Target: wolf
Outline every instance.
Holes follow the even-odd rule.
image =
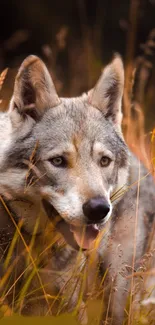
[[[35,56],[29,56],[22,63],[15,80],[13,95],[7,112],[0,113],[0,222],[2,257],[2,279],[8,271],[9,277],[9,285],[16,288],[18,310],[24,314],[43,315],[50,313],[55,314],[63,310],[71,311],[77,307],[78,316],[83,322],[84,296],[80,305],[78,297],[81,291],[81,283],[78,278],[79,273],[85,272],[85,266],[94,251],[97,262],[94,267],[94,273],[97,268],[99,280],[103,278],[106,271],[104,297],[104,311],[101,318],[101,322],[107,324],[109,318],[113,325],[123,324],[125,306],[129,292],[131,281],[131,277],[126,277],[125,270],[130,268],[131,273],[140,266],[140,261],[146,250],[150,230],[153,226],[155,206],[155,187],[152,177],[129,150],[123,136],[122,129],[122,99],[124,87],[124,70],[122,60],[118,55],[105,69],[95,87],[80,97],[72,98],[59,98],[50,75],[45,65],[41,59]],[[19,305],[20,290],[24,290],[23,284],[25,279],[24,269],[31,282],[29,296],[34,299],[23,298]],[[8,287],[7,300],[15,305],[16,300]],[[89,275],[86,287],[86,298],[92,286]],[[37,264],[37,268],[34,280],[29,273]],[[16,244],[9,255],[12,239],[16,238]],[[62,295],[64,304],[57,302]],[[25,259],[25,250],[29,258]],[[51,302],[53,296],[58,298]],[[14,237],[17,232],[20,238]],[[10,268],[16,262],[17,266]],[[18,286],[13,283],[17,282]]]

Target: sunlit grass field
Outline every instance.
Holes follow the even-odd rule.
[[[36,245],[37,222],[31,238],[24,238],[22,231],[22,222],[16,223],[3,198],[0,196],[1,203],[6,210],[15,229],[13,238],[7,248],[0,258],[0,263],[4,263],[4,271],[0,281],[0,320],[2,324],[7,324],[12,321],[16,324],[38,323],[36,324],[77,324],[77,316],[82,301],[82,297],[84,293],[84,287],[87,280],[87,270],[85,266],[79,271],[78,261],[74,268],[73,276],[66,284],[69,300],[73,296],[77,283],[80,287],[78,301],[73,311],[67,315],[65,311],[66,299],[61,292],[55,292],[51,295],[47,288],[52,285],[52,273],[49,273],[50,268],[50,264],[48,264],[49,254],[53,245],[59,240],[61,249],[65,244],[62,238],[55,234],[53,225],[50,229],[45,230]],[[144,53],[143,60],[143,64],[137,60],[135,64],[132,57],[126,62],[125,67],[126,82],[125,86],[123,102],[123,113],[124,111],[123,126],[124,136],[130,149],[136,154],[149,170],[154,178],[155,154],[155,131],[151,125],[151,129],[146,131],[147,102],[145,91],[145,86],[148,81],[147,66]],[[128,275],[131,279],[131,289],[126,304],[124,325],[155,325],[155,299],[150,300],[151,294],[155,287],[155,268],[152,268],[150,262],[155,253],[155,247],[154,238],[155,228],[150,233],[147,254],[143,257],[143,268],[134,273],[134,264],[129,266]],[[90,289],[90,293],[86,298],[86,303],[83,313],[88,312],[88,324],[99,325],[102,317],[102,311],[104,307],[104,284],[108,271],[107,270],[100,282],[97,282],[97,272],[94,277],[93,284],[97,283],[97,290]],[[87,54],[83,59],[83,65],[87,63],[87,74],[85,84],[90,88],[103,67],[100,58],[96,59],[91,45],[87,39],[85,51],[90,56],[87,62]],[[13,86],[13,80],[9,81],[10,73],[7,69],[1,73],[0,80],[0,86],[2,94],[1,103],[1,109],[5,110],[8,104],[10,97],[10,82]],[[20,315],[25,301],[29,301],[29,306],[37,305],[36,316],[39,309],[39,301],[45,301],[46,305],[45,317],[24,317]],[[46,46],[43,50],[46,57],[46,62],[52,75],[53,62],[56,65],[56,59],[57,47],[53,50],[55,54],[55,61],[53,60],[50,47]],[[67,92],[71,94],[77,89],[80,90],[80,78],[75,81],[75,77],[71,72],[72,88]],[[154,284],[149,288],[145,288],[146,279],[151,276],[154,276]],[[61,92],[62,86],[55,73],[55,81],[58,91]],[[113,200],[117,199],[124,194],[124,189],[120,189],[113,198]],[[62,28],[60,32],[62,42],[66,35],[67,31]],[[96,261],[93,254],[90,268],[96,268]],[[19,272],[19,266],[22,261],[24,257],[24,268]],[[56,311],[53,316],[51,312],[56,305]],[[13,298],[13,302],[9,303],[10,294]],[[61,277],[61,273],[57,272],[57,277]],[[70,281],[74,284],[71,289]],[[71,71],[73,72],[73,64],[72,62]],[[16,258],[11,259],[14,253]],[[8,99],[6,95],[8,91]],[[20,290],[16,288],[20,286]]]

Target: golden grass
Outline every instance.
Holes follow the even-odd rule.
[[[85,264],[80,271],[78,262],[81,257],[81,251],[79,251],[77,262],[73,267],[72,275],[64,285],[60,291],[49,294],[47,288],[50,283],[43,281],[45,269],[39,266],[48,257],[48,253],[58,240],[61,243],[60,248],[65,244],[59,238],[55,237],[54,230],[43,233],[47,236],[47,240],[40,239],[40,247],[35,247],[36,243],[37,222],[30,241],[27,242],[22,233],[22,220],[17,225],[2,196],[0,198],[1,202],[5,208],[15,228],[15,233],[6,255],[4,262],[5,273],[2,277],[0,283],[0,289],[1,293],[0,302],[0,313],[1,317],[6,316],[13,316],[15,320],[16,324],[30,321],[34,322],[34,318],[28,320],[16,314],[19,314],[26,298],[32,304],[38,299],[37,301],[44,299],[47,305],[46,312],[46,323],[59,324],[66,322],[69,324],[77,324],[74,316],[78,314],[82,302],[82,298],[87,280],[87,270]],[[129,42],[128,47],[125,70],[126,80],[123,103],[124,116],[123,123],[124,136],[129,147],[139,158],[146,166],[149,170],[145,177],[151,173],[154,177],[155,155],[155,129],[149,134],[145,134],[145,119],[143,111],[143,102],[141,103],[135,99],[133,105],[131,106],[132,87],[134,80],[133,72],[134,68],[133,62],[136,27],[136,15],[134,15],[134,21],[128,37]],[[135,284],[143,288],[145,281],[148,276],[155,275],[155,268],[149,269],[144,268],[149,264],[155,248],[152,246],[154,229],[150,235],[150,240],[144,262],[143,269],[134,272],[136,249],[136,239],[140,185],[142,180],[139,174],[136,204],[135,233],[134,251],[132,265],[128,267],[130,274],[126,277],[131,279],[131,292],[128,299],[126,313],[128,319],[126,324],[131,325],[151,325],[155,324],[154,318],[152,318],[150,310],[144,306],[140,306],[139,301],[137,304],[139,308],[136,311],[133,305],[133,293],[138,291]],[[98,325],[101,317],[103,305],[103,288],[108,272],[108,268],[98,285],[97,293],[94,289],[91,294],[87,296],[86,305],[89,317],[89,324]],[[88,31],[84,30],[84,42],[86,40],[84,48],[85,54],[89,55],[89,60],[87,60],[87,55],[83,58],[83,66],[87,65],[86,85],[91,87],[102,65],[102,61],[99,57],[95,61],[95,56]],[[57,315],[65,309],[66,300],[63,294],[64,288],[68,294],[69,299],[73,299],[72,298],[77,286],[80,286],[78,302],[71,316],[67,315],[59,316],[55,318],[48,317],[54,305],[58,303]],[[24,162],[30,166],[25,184],[25,191],[36,182],[36,178],[28,180],[31,169],[39,179],[45,175],[39,175],[35,165],[35,153],[37,149],[37,143],[29,162]],[[52,72],[53,59],[52,54],[54,51],[54,63],[56,63],[56,57],[57,47],[50,53],[50,46],[43,49],[50,70]],[[13,271],[17,267],[22,255],[26,261],[25,269],[15,277],[14,281],[10,283],[10,278]],[[68,92],[72,94],[75,89],[80,89],[80,85],[81,79],[75,82],[74,71],[75,60],[72,61],[71,68],[72,89]],[[111,198],[112,201],[117,200],[127,192],[135,183],[127,187],[119,189]],[[96,251],[98,243],[97,241],[89,263],[89,268],[93,270],[96,265]],[[8,70],[6,69],[0,74],[0,91],[5,85],[5,80]],[[58,37],[58,42],[65,45],[65,39],[67,31],[62,29]],[[22,248],[19,255],[11,262],[11,258],[16,246],[21,246],[22,242]],[[20,292],[16,294],[16,285],[20,284],[21,278],[23,282]],[[131,3],[130,17],[132,21],[134,6],[134,0]],[[9,306],[8,299],[11,292],[13,292],[13,303]],[[30,288],[33,278],[38,284],[36,288]],[[84,9],[82,5],[80,8],[83,23],[84,17]],[[59,80],[56,80],[57,88],[61,90],[61,84]],[[37,323],[45,322],[45,319],[37,318]],[[96,272],[94,279],[94,284],[98,282]],[[147,293],[148,298],[153,288],[150,288],[150,292]],[[90,70],[90,58],[93,66]],[[5,317],[0,321],[6,323]],[[111,292],[115,288],[111,284]],[[137,10],[138,1],[136,1],[136,14]],[[56,274],[61,277],[61,271]],[[111,297],[109,295],[109,305]],[[54,234],[53,238],[51,234]]]

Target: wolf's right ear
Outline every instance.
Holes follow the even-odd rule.
[[[23,62],[19,70],[15,80],[14,90],[10,105],[10,111],[17,110],[19,114],[24,115],[29,115],[36,119],[41,116],[42,116],[45,111],[46,110],[60,104],[60,100],[56,92],[53,82],[49,73],[43,61],[36,56],[31,55],[26,58]]]
[[[91,105],[97,108],[101,111],[102,111],[105,117],[106,118],[111,120],[116,126],[120,126],[122,118],[121,106],[124,87],[124,71],[123,64],[121,58],[117,55],[114,59],[111,64],[110,64],[104,69],[102,74],[99,80],[94,89],[91,90],[88,94],[88,100]]]

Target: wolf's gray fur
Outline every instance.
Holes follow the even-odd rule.
[[[51,295],[58,292],[70,280],[70,292],[66,291],[66,304],[69,311],[76,306],[80,285],[75,285],[78,279],[73,278],[73,264],[75,265],[79,254],[76,249],[80,246],[84,248],[92,248],[93,242],[90,237],[90,225],[88,228],[88,220],[84,212],[83,205],[93,198],[103,198],[109,206],[109,213],[99,222],[93,221],[92,231],[97,228],[100,233],[105,230],[99,245],[98,250],[102,273],[108,268],[109,279],[114,278],[117,289],[112,295],[112,302],[110,310],[110,318],[113,314],[113,324],[122,325],[124,310],[129,282],[121,275],[125,264],[132,265],[135,240],[133,235],[136,234],[136,253],[135,260],[138,261],[144,253],[148,234],[148,228],[145,223],[145,216],[154,218],[155,201],[154,184],[150,175],[140,181],[139,179],[147,173],[134,156],[130,155],[121,131],[121,105],[124,81],[124,73],[121,59],[117,56],[112,63],[106,67],[96,87],[88,93],[78,98],[67,99],[58,97],[52,81],[46,68],[42,61],[36,57],[30,56],[23,63],[19,71],[15,82],[14,93],[7,113],[0,113],[0,192],[2,196],[1,211],[1,231],[5,234],[9,232],[8,241],[11,240],[16,227],[8,217],[8,213],[4,207],[5,202],[15,221],[23,220],[22,232],[29,244],[32,233],[36,232],[36,245],[43,245],[45,230],[50,228],[51,220],[55,223],[55,218],[59,216],[59,221],[55,225],[55,231],[62,234],[66,244],[64,249],[62,245],[58,253],[55,247],[46,258],[44,272],[40,271],[41,280]],[[36,304],[24,304],[23,313],[46,314],[50,306],[43,306],[38,299]],[[81,251],[81,255],[79,270],[81,271],[85,262],[85,253]],[[123,198],[118,197],[120,188],[127,191]],[[65,273],[60,277],[57,273],[58,269]],[[104,163],[108,161],[107,165],[100,165],[103,156]],[[22,272],[23,261],[17,273]],[[131,188],[127,190],[127,184],[134,184]],[[85,226],[85,234],[82,239],[82,230]],[[32,283],[35,289],[38,279]],[[135,233],[135,220],[137,220],[137,229]],[[54,164],[61,163],[59,167]],[[138,190],[140,182],[140,194]],[[4,241],[2,246],[6,246]]]

